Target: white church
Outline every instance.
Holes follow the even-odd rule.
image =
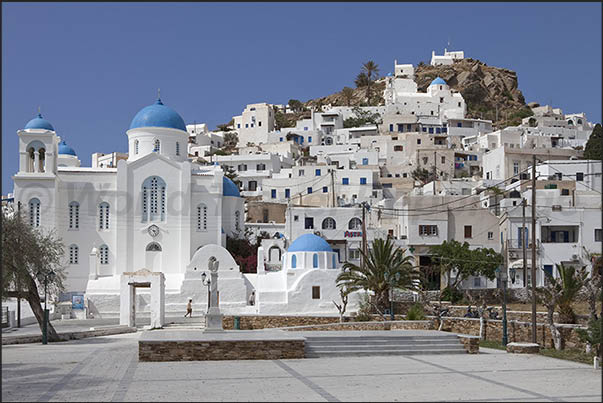
[[[183,118],[159,99],[155,103],[140,110],[134,117],[128,130],[128,157],[109,167],[82,167],[75,151],[58,136],[52,124],[39,114],[18,131],[20,160],[18,173],[14,176],[14,199],[26,212],[30,225],[46,230],[54,229],[65,245],[67,277],[65,291],[84,293],[90,313],[96,317],[119,315],[120,306],[120,280],[123,273],[144,269],[165,275],[165,314],[184,314],[187,301],[193,298],[193,309],[198,315],[207,309],[208,293],[201,276],[207,270],[209,257],[214,256],[219,262],[219,297],[221,310],[227,314],[313,314],[336,313],[333,301],[340,302],[335,280],[341,269],[329,244],[317,235],[305,234],[278,253],[282,256],[281,271],[264,271],[265,258],[261,247],[258,253],[258,274],[243,274],[226,248],[226,235],[237,237],[244,232],[244,201],[237,186],[225,176],[219,165],[201,165],[188,159],[188,135]],[[142,288],[137,297],[137,312],[147,311],[151,295]]]

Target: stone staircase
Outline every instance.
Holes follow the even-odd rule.
[[[306,358],[329,357],[360,356],[420,355],[427,354],[466,354],[466,350],[456,334],[444,335],[420,335],[406,336],[402,335],[380,336],[306,336],[305,353]]]
[[[197,317],[190,318],[179,318],[175,321],[171,321],[170,319],[167,319],[164,328],[174,330],[202,330],[206,328],[205,316]]]

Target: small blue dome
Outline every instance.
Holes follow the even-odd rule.
[[[227,196],[240,197],[240,193],[238,188],[236,184],[230,179],[224,175],[223,180],[223,196]]]
[[[388,77],[392,76],[392,73],[390,72],[388,73],[387,74]]]
[[[41,114],[39,112],[38,114],[35,118],[31,120],[26,124],[25,129],[42,129],[46,130],[55,131],[54,127],[47,120],[43,119]]]
[[[312,234],[304,234],[299,237],[292,243],[288,249],[288,252],[333,252],[331,246],[322,238],[316,235]]]
[[[130,129],[145,127],[161,127],[178,129],[186,132],[186,126],[184,121],[178,113],[172,109],[166,106],[158,99],[155,104],[146,107],[140,110],[135,116],[130,125]]]
[[[63,139],[59,144],[58,147],[58,154],[65,154],[69,155],[76,156],[76,154],[74,150],[70,146],[69,147]]]
[[[431,82],[430,86],[433,85],[447,85],[447,84],[443,79],[438,76]]]

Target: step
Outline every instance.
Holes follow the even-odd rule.
[[[466,354],[465,349],[426,349],[424,350],[389,350],[371,351],[361,350],[357,351],[353,350],[348,351],[326,352],[308,352],[305,354],[306,358],[336,357],[365,356],[384,356],[407,355],[423,355],[446,354]]]
[[[352,346],[348,345],[334,346],[324,346],[306,345],[306,349],[309,351],[337,351],[360,350],[410,350],[441,349],[464,349],[463,344],[457,343],[459,344],[441,344],[436,346],[432,345],[425,345],[421,344],[417,345],[372,345]]]
[[[428,344],[451,343],[460,343],[459,338],[452,338],[450,339],[440,339],[436,340],[432,339],[403,340],[365,340],[361,339],[355,340],[351,339],[333,340],[326,340],[306,339],[306,344],[318,344],[327,346],[330,345],[340,345],[344,344],[349,345],[380,344],[403,344],[407,345],[418,344]]]

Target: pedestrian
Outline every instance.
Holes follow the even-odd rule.
[[[184,316],[185,318],[187,315],[192,318],[192,299],[189,299],[189,303],[188,301],[186,308],[187,312]]]

